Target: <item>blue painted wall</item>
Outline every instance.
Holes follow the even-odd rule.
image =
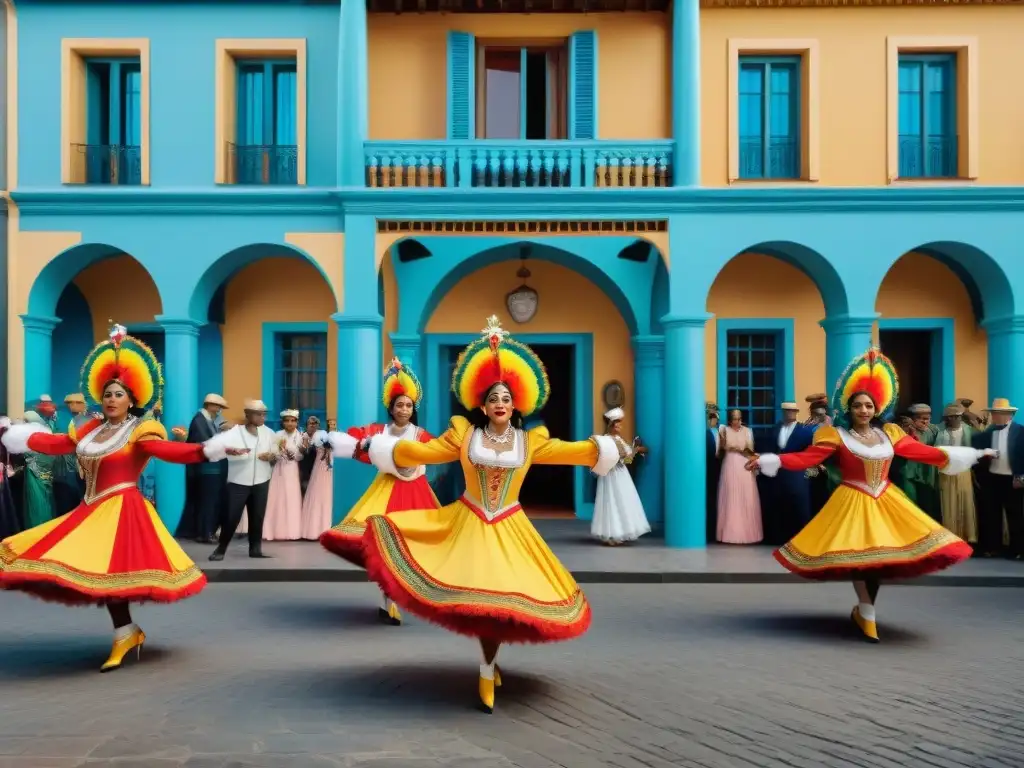
[[[19,77],[19,187],[55,187],[61,184],[61,38],[150,38],[150,178],[152,186],[214,186],[215,39],[220,38],[305,38],[307,42],[307,185],[316,186],[333,185],[336,177],[338,4],[245,3],[244,10],[236,3],[89,3],[33,2],[18,3]]]
[[[94,338],[91,312],[87,299],[73,282],[63,292],[58,303],[56,315],[63,319],[53,331],[52,370],[52,382],[49,393],[57,403],[61,403],[66,395],[81,391],[80,376],[82,363],[95,343]],[[39,393],[27,392],[25,396],[29,399],[35,398]]]

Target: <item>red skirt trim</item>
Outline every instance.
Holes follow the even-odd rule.
[[[430,622],[461,635],[503,643],[545,643],[569,640],[581,636],[590,628],[592,616],[589,604],[579,590],[573,602],[582,602],[582,607],[576,619],[570,622],[546,620],[542,617],[500,604],[503,599],[516,597],[484,590],[477,590],[442,584],[432,579],[418,568],[391,523],[381,516],[370,519],[363,541],[363,550],[369,578],[378,583],[385,594],[402,608]],[[439,604],[414,591],[390,569],[387,557],[383,554],[375,526],[379,526],[381,535],[387,537],[392,545],[396,545],[401,567],[412,569],[427,588],[438,590],[446,596],[446,603]],[[565,608],[568,614],[570,605],[551,605],[536,602],[538,613],[546,608]],[[459,602],[447,602],[457,595]]]
[[[365,525],[357,533],[347,534],[333,528],[328,530],[321,534],[319,541],[323,548],[335,555],[344,559],[360,568],[365,568],[365,562],[362,547],[362,537],[365,530]],[[351,528],[355,529],[357,525],[353,524]]]
[[[923,556],[901,558],[897,557],[882,559],[875,563],[866,563],[858,565],[844,564],[838,556],[836,565],[817,568],[802,568],[787,557],[782,548],[774,551],[773,555],[778,562],[788,570],[804,578],[822,581],[875,579],[886,580],[914,578],[948,568],[971,557],[973,550],[970,545],[963,541],[957,540]]]
[[[197,579],[179,588],[165,588],[150,586],[138,586],[121,589],[95,589],[86,587],[52,573],[48,573],[0,572],[0,589],[22,592],[41,600],[76,607],[126,602],[135,603],[159,603],[168,604],[196,595],[206,587],[207,581],[205,574],[200,573]]]

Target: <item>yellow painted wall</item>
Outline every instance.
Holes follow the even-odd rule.
[[[107,336],[111,321],[127,326],[135,324],[150,324],[155,322],[155,316],[162,313],[161,301],[155,284],[146,269],[131,256],[123,255],[91,265],[80,273],[73,281],[88,302],[92,316],[94,341],[98,342]],[[111,285],[130,285],[131,291],[111,291]]]
[[[818,39],[820,47],[820,186],[877,186],[886,184],[886,36],[977,36],[979,43],[979,182],[986,184],[1020,184],[1024,179],[1024,142],[1020,142],[1019,127],[1024,124],[1024,100],[1006,97],[1019,91],[1018,73],[1024,69],[1024,50],[1019,33],[1024,26],[1024,8],[989,5],[965,7],[754,8],[701,10],[702,110],[702,179],[705,186],[724,186],[727,182],[727,42],[729,38],[755,38]]]
[[[437,307],[427,326],[428,333],[479,333],[482,318],[497,313],[504,327],[513,334],[568,333],[592,332],[594,347],[594,428],[600,431],[603,427],[602,415],[605,410],[601,397],[602,385],[611,380],[623,381],[626,391],[626,417],[624,428],[626,434],[633,435],[633,359],[628,328],[612,301],[593,283],[570,269],[546,261],[530,261],[531,284],[539,293],[541,298],[536,316],[526,326],[513,322],[505,310],[505,296],[510,288],[508,263],[489,266],[469,275],[452,288]],[[571,309],[567,303],[544,299],[557,296],[573,296],[574,302]]]
[[[225,323],[222,327],[224,355],[224,396],[232,406],[230,418],[241,419],[241,403],[247,398],[268,398],[271,393],[262,392],[262,323],[305,322],[327,322],[328,342],[327,365],[327,413],[333,417],[337,399],[336,325],[327,319],[335,310],[335,302],[330,288],[316,269],[310,264],[287,258],[267,258],[244,268],[227,285],[225,299]],[[283,408],[289,404],[277,404]]]
[[[912,253],[904,256],[894,264],[881,286],[875,308],[884,317],[904,317],[908,318],[949,317],[954,319],[955,376],[956,397],[969,397],[977,403],[987,403],[987,334],[977,325],[968,293],[962,283],[951,270],[935,260],[923,255]]]
[[[599,139],[642,139],[667,138],[671,136],[670,87],[670,37],[669,16],[658,13],[605,13],[601,14],[477,15],[443,14],[371,14],[368,19],[370,139],[383,140],[445,139],[447,130],[447,79],[446,51],[448,30],[473,33],[478,38],[565,38],[577,31],[591,29],[598,31]]]
[[[825,386],[825,334],[818,322],[825,316],[823,301],[815,284],[799,270],[772,257],[753,254],[744,254],[736,257],[723,268],[709,292],[707,310],[717,318],[794,318],[794,393],[783,393],[783,397],[791,395],[801,402],[807,395],[832,389]],[[716,321],[712,319],[706,325],[705,389],[708,402],[718,402],[717,341]],[[726,403],[718,403],[721,408],[726,408]]]

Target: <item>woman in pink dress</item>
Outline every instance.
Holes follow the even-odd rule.
[[[728,425],[720,427],[719,456],[722,460],[719,485],[717,515],[717,540],[722,543],[739,544],[752,544],[763,540],[761,509],[755,476],[745,469],[749,456],[754,455],[752,430],[742,424],[740,411],[732,409],[729,413]]]
[[[303,455],[301,433],[297,430],[299,411],[287,409],[281,412],[281,421],[283,429],[277,432],[276,457],[270,484],[264,527],[264,541],[301,539],[302,501],[299,462]]]
[[[333,500],[333,464],[332,449],[327,433],[336,431],[336,419],[327,419],[327,431],[319,430],[306,440],[304,435],[304,450],[315,452],[315,457],[309,481],[302,504],[301,527],[301,538],[305,540],[319,540],[321,535],[332,526]]]

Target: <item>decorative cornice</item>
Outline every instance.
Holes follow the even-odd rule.
[[[1010,334],[1019,334],[1024,333],[1024,316],[1018,315],[1012,316],[1005,316],[984,320],[981,324],[990,338],[994,336]]]
[[[615,188],[379,189],[315,188],[244,190],[218,188],[153,190],[63,188],[16,191],[12,196],[23,217],[47,215],[72,218],[92,215],[119,216],[324,216],[337,231],[346,215],[371,216],[400,228],[413,221],[437,223],[463,221],[470,210],[475,222],[505,222],[525,220],[623,221],[653,224],[677,214],[762,214],[879,213],[884,214],[931,213],[1024,212],[1024,187],[868,187],[864,188]]]
[[[52,332],[62,320],[57,317],[23,314],[19,316],[26,331],[36,331],[48,334]]]
[[[819,325],[823,328],[828,335],[847,335],[861,333],[870,333],[880,315],[876,313],[872,315],[858,316],[840,315],[827,317],[819,321]]]
[[[823,8],[832,7],[839,8],[862,7],[919,7],[923,6],[934,7],[946,7],[992,5],[1023,5],[1024,0],[701,0],[700,5],[702,9],[743,8]]]
[[[187,318],[179,318],[161,315],[158,315],[153,318],[163,329],[168,334],[176,336],[187,336],[198,337],[203,323]]]
[[[379,315],[348,315],[344,313],[334,313],[329,318],[341,329],[364,329],[380,330],[384,319]]]
[[[704,329],[708,320],[712,319],[713,315],[709,314],[692,316],[683,316],[670,314],[661,318],[661,324],[666,331],[682,328],[697,329]]]
[[[661,367],[664,362],[664,355],[665,345],[663,335],[646,335],[644,336],[634,336],[632,340],[635,356],[636,365],[642,368]]]

